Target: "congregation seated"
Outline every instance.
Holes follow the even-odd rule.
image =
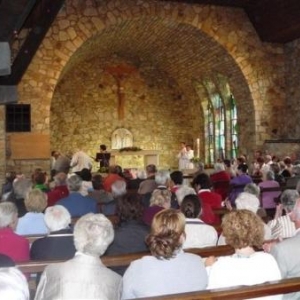
[[[229,195],[229,199],[232,205],[234,206],[235,200],[240,193],[243,192],[244,188],[245,185],[253,182],[252,178],[248,175],[247,174],[248,166],[245,164],[239,164],[237,168],[237,176],[232,179],[231,178],[230,184],[232,188],[230,193]]]
[[[171,192],[167,189],[155,189],[152,193],[150,200],[150,206],[145,208],[143,214],[142,219],[145,224],[149,226],[150,226],[155,215],[159,212],[165,209],[169,209],[171,206],[171,196],[172,196]]]
[[[173,209],[167,209],[156,214],[153,220],[150,233],[147,237],[146,242],[151,252],[151,256],[146,256],[131,263],[123,276],[123,288],[122,299],[128,299],[144,297],[158,296],[166,294],[173,294],[183,292],[187,292],[205,289],[207,284],[207,275],[204,265],[200,256],[193,254],[183,252],[182,247],[184,240],[185,217],[182,213]]]
[[[206,224],[200,219],[201,211],[201,204],[199,200],[197,195],[193,194],[185,196],[181,204],[180,209],[186,218],[185,221],[185,240],[183,245],[183,249],[188,248],[199,248],[203,247],[216,246],[218,238],[218,234],[214,227]]]
[[[281,175],[287,179],[287,178],[291,177],[293,173],[292,168],[293,170],[293,166],[291,158],[288,156],[287,156],[279,163],[281,170]]]
[[[92,178],[92,185],[93,189],[90,189],[88,192],[88,196],[96,200],[98,204],[106,204],[114,200],[112,194],[105,191],[103,187],[103,179],[101,175],[99,174],[95,174]]]
[[[30,258],[33,260],[47,260],[68,259],[72,258],[76,252],[73,241],[73,233],[69,225],[71,222],[71,218],[70,214],[67,209],[60,205],[55,205],[46,209],[44,219],[45,217],[45,222],[49,231],[48,235],[42,238],[35,240],[31,246],[30,253]]]
[[[82,217],[76,222],[74,230],[74,242],[77,252],[73,258],[65,262],[47,266],[44,271],[39,282],[35,298],[36,300],[69,299],[105,299],[116,300],[120,298],[121,288],[121,276],[104,266],[99,257],[103,255],[107,248],[113,240],[114,236],[114,231],[111,223],[103,214],[94,214],[90,213]]]
[[[266,211],[269,216],[273,218],[275,213],[276,204],[274,200],[276,198],[280,196],[281,192],[281,190],[276,191],[267,191],[263,193],[262,194],[261,199],[262,205],[261,205]],[[280,188],[279,182],[275,181],[275,177],[274,172],[270,170],[263,175],[263,181],[258,184],[258,185],[261,189],[268,188],[276,188]]]
[[[44,220],[44,215],[43,211],[44,211],[47,205],[47,195],[40,189],[35,188],[30,190],[26,196],[25,201],[25,205],[27,212],[25,215],[18,219],[18,223],[16,229],[16,233],[21,235],[25,235],[44,234],[48,233],[48,230]]]
[[[81,186],[80,190],[78,191],[82,194],[80,195],[87,196],[88,194],[88,189],[89,191],[92,187],[92,175],[91,170],[87,169],[88,168],[83,168],[80,172],[76,172],[76,176],[77,175],[82,179]]]
[[[129,172],[130,172],[130,177],[127,181],[127,190],[130,191],[136,191],[138,190],[141,183],[142,182],[146,179],[147,175],[146,176],[146,171],[141,169],[135,169],[131,168]]]
[[[143,195],[151,194],[157,187],[157,185],[155,181],[155,175],[157,171],[156,166],[152,164],[146,166],[146,171],[147,177],[144,181],[140,183],[138,191],[138,194]]]
[[[6,173],[5,177],[5,181],[2,186],[1,195],[2,200],[6,200],[6,198],[11,191],[12,193],[13,187],[13,183],[16,178],[16,172],[13,171],[11,172]]]
[[[235,249],[235,254],[218,258],[210,257],[206,261],[208,276],[208,289],[228,287],[243,285],[252,285],[281,279],[280,271],[274,258],[269,254],[262,251],[255,251],[255,248],[261,248],[264,241],[264,228],[262,220],[255,214],[248,210],[236,210],[224,215],[222,224],[223,232],[227,244],[231,246]],[[277,296],[267,297],[262,299],[281,299],[281,295]]]
[[[136,195],[132,194],[126,194],[119,198],[117,202],[117,214],[119,218],[119,223],[115,230],[114,240],[105,253],[105,255],[111,255],[133,253],[147,251],[148,249],[145,243],[146,236],[149,232],[149,227],[144,224],[141,220],[143,208],[139,200]],[[125,271],[126,267],[113,268],[118,274],[123,275]]]
[[[270,166],[270,170],[274,172],[274,177],[275,181],[277,181],[278,182],[280,186],[284,186],[286,184],[286,180],[284,176],[280,173],[280,170],[279,163],[272,163]]]
[[[78,175],[74,174],[67,179],[67,186],[69,191],[69,195],[67,197],[63,198],[56,203],[56,204],[64,206],[69,212],[71,215],[71,217],[79,217],[88,213],[97,213],[97,202],[93,199],[87,196],[83,196],[80,194],[80,190],[82,182],[82,180]]]
[[[113,165],[108,167],[108,174],[103,180],[103,186],[105,191],[107,192],[111,192],[111,187],[114,182],[118,180],[122,180],[125,181],[124,177],[120,175],[120,170],[119,166]]]
[[[300,197],[298,191],[288,189],[283,191],[280,198],[280,204],[277,205],[274,219],[268,222],[268,226],[271,228],[272,234],[273,239],[283,239],[291,237],[296,234],[296,230],[294,222],[291,221],[289,214],[293,211],[296,201]],[[283,216],[283,211],[285,213]]]
[[[191,187],[185,185],[181,185],[176,191],[175,194],[177,202],[179,206],[180,207],[185,196],[190,195],[196,195],[196,194],[195,190]]]
[[[48,192],[49,190],[49,188],[47,184],[47,178],[48,180],[46,173],[39,168],[37,168],[32,175],[33,188],[39,189],[44,192]]]
[[[18,220],[18,213],[15,204],[8,202],[2,202],[0,205],[0,253],[6,255],[11,258],[14,262],[29,261],[29,243],[27,239],[19,235],[14,232],[16,228]]]
[[[12,267],[1,267],[0,270],[0,299],[13,300],[29,300],[30,296],[28,284],[25,276],[15,267],[11,266]]]
[[[176,193],[176,192],[183,184],[183,180],[184,180],[182,171],[176,170],[177,171],[173,171],[170,175],[170,189],[172,193]]]
[[[66,184],[67,175],[65,173],[61,172],[59,173],[58,173],[53,177],[54,181],[54,188],[48,192],[47,193],[47,207],[52,206],[56,204],[56,202],[63,198],[68,196],[69,195],[69,191]]]
[[[300,180],[300,165],[294,165],[292,169],[292,176],[286,179],[286,188],[291,189],[295,189],[297,185]]]
[[[228,197],[229,189],[229,183],[231,179],[230,175],[225,171],[225,167],[224,164],[219,162],[214,164],[214,168],[215,172],[214,173],[210,175],[211,182],[212,182],[214,192],[215,192],[221,195],[222,199],[223,200],[224,200]]]
[[[201,219],[207,224],[211,225],[220,223],[220,217],[213,212],[213,209],[217,209],[221,208],[222,201],[222,197],[218,194],[212,191],[211,192],[212,185],[210,179],[208,175],[204,173],[200,174],[193,180],[192,185],[197,193],[202,208]]]
[[[6,200],[15,204],[18,210],[18,217],[22,217],[27,211],[24,202],[27,194],[32,188],[32,181],[22,176],[20,177],[15,179],[13,183],[13,189],[6,199]]]
[[[260,202],[257,196],[248,192],[242,192],[238,197],[236,200],[236,209],[239,210],[247,210],[257,214],[260,206]],[[272,235],[271,230],[269,226],[263,222],[264,232],[264,240],[268,240],[272,239]],[[219,236],[218,245],[224,245],[226,244],[226,240],[224,235],[223,233]],[[229,208],[230,210],[230,205]]]

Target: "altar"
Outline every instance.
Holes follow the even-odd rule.
[[[120,152],[119,150],[112,150],[111,149],[110,154],[111,152],[110,165],[119,165],[123,168],[145,168],[147,165],[152,164],[156,165],[158,168],[159,164],[159,151],[157,150],[153,150],[131,151],[124,151]]]

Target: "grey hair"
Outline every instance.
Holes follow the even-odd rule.
[[[170,172],[167,170],[158,170],[156,174],[155,175],[155,181],[157,185],[166,185],[167,183],[170,179]]]
[[[297,190],[289,189],[285,190],[284,190],[281,195],[280,200],[283,206],[287,212],[291,212],[293,209],[296,203],[297,199],[299,199],[299,194]]]
[[[185,196],[192,194],[195,195],[196,193],[194,189],[190,187],[183,185],[184,186],[180,186],[176,191],[175,194],[179,205],[181,205],[182,202]]]
[[[114,182],[111,186],[112,195],[115,197],[118,197],[126,194],[127,190],[126,189],[126,182],[123,180],[118,180]]]
[[[49,207],[45,210],[44,218],[46,225],[50,231],[50,232],[55,231],[56,231],[67,228],[68,226],[71,222],[71,216],[69,212],[64,206],[60,205],[57,205]]]
[[[155,205],[163,207],[166,203],[171,203],[171,197],[172,195],[170,191],[166,189],[155,189],[152,193],[150,200],[150,206],[154,206]]]
[[[216,172],[224,171],[225,169],[225,167],[223,163],[218,163],[220,162],[214,164],[214,168]]]
[[[273,171],[271,170],[269,170],[266,174],[266,179],[269,180],[274,180],[275,179],[275,175]]]
[[[260,188],[254,183],[248,183],[244,188],[244,192],[245,192],[255,195],[257,197],[259,197],[260,193]]]
[[[80,190],[82,184],[82,180],[78,175],[74,174],[70,176],[67,180],[67,186],[69,190],[70,191],[74,191],[76,192]]]
[[[14,217],[17,216],[18,212],[17,208],[15,204],[11,202],[4,202],[0,203],[0,228],[4,228],[8,226],[14,221]]]
[[[25,198],[27,194],[32,188],[32,181],[28,179],[24,178],[19,178],[21,179],[16,179],[13,183],[13,189],[16,199],[25,199]]]
[[[74,242],[76,250],[88,255],[99,257],[103,254],[114,239],[114,230],[111,222],[102,214],[94,214],[90,213],[83,216],[76,222],[74,230]]]
[[[295,165],[294,167],[293,165],[292,171],[295,176],[299,176],[300,174],[300,165]]]
[[[60,172],[54,176],[54,179],[53,177],[56,186],[61,186],[66,184],[67,176],[65,173],[61,172]]]
[[[27,281],[24,275],[15,267],[9,267],[5,268],[0,268],[0,299],[21,300],[29,300],[29,290]]]
[[[244,192],[240,193],[235,201],[236,207],[238,210],[243,209],[245,209],[251,211],[256,214],[259,208],[260,202],[258,198],[254,195],[247,192]]]

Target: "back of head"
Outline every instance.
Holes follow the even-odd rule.
[[[239,169],[237,170],[244,174],[246,174],[248,169],[248,166],[245,164],[239,164],[237,169]]]
[[[17,215],[18,213],[17,208],[14,203],[8,202],[3,202],[1,203],[0,204],[0,228],[4,228],[10,226],[14,220],[15,218],[17,221]]]
[[[106,151],[107,148],[105,144],[101,144],[100,146],[100,150],[105,151]]]
[[[155,175],[155,181],[157,185],[167,185],[170,179],[170,172],[167,170],[159,170]]]
[[[146,166],[146,172],[149,176],[149,174],[152,175],[156,173],[157,171],[157,169],[155,165],[154,164],[150,164]]]
[[[271,181],[275,180],[275,175],[273,171],[272,170],[268,170],[270,171],[267,171],[265,175],[266,179],[267,180]]]
[[[287,211],[287,212],[291,212],[292,211],[294,207],[296,202],[299,198],[300,197],[298,191],[290,189],[288,189],[283,191],[280,197],[280,200],[283,206]]]
[[[54,176],[54,181],[56,186],[62,186],[66,185],[67,176],[68,175],[62,172],[60,172],[58,173]]]
[[[165,189],[155,189],[152,193],[150,200],[150,206],[152,206],[156,205],[161,207],[165,207],[166,205],[171,204],[171,193],[169,190]]]
[[[35,189],[30,190],[26,196],[24,203],[25,203],[26,209],[30,212],[43,212],[47,205],[47,198],[46,194],[39,189],[35,188]]]
[[[172,209],[166,209],[156,214],[152,222],[150,234],[146,237],[146,242],[152,255],[158,258],[163,258],[167,259],[172,258],[176,254],[176,250],[180,248],[184,240],[185,219],[184,215],[180,212],[176,210]]]
[[[260,188],[254,183],[249,183],[245,186],[244,191],[245,192],[246,192],[256,196],[258,198],[260,194]]]
[[[240,210],[236,210],[224,215],[222,223],[223,233],[227,244],[231,246],[236,249],[241,249],[247,247],[256,247],[261,248],[264,241],[264,228],[263,221],[254,213],[245,209]]]
[[[171,180],[175,183],[173,184],[180,185],[183,183],[183,173],[180,171],[175,171],[171,173],[170,176]]]
[[[126,182],[123,180],[118,180],[114,182],[111,186],[112,193],[113,197],[119,197],[126,194],[127,190],[126,189]]]
[[[80,175],[79,175],[83,181],[91,181],[92,177],[91,171],[88,169],[87,168],[83,168],[80,172]]]
[[[186,218],[198,218],[200,214],[201,210],[201,205],[199,199],[197,195],[189,194],[191,195],[187,195],[184,197],[180,207],[181,212],[185,215]]]
[[[210,189],[212,186],[209,176],[205,173],[204,173],[197,175],[197,177],[193,179],[192,185],[195,186],[193,187],[201,185],[201,189]]]
[[[141,219],[142,214],[143,210],[143,207],[140,200],[139,199],[136,194],[127,194],[118,199],[117,208],[117,210],[120,221],[138,220]]]
[[[32,190],[32,181],[28,179],[24,178],[18,178],[20,179],[16,179],[13,183],[13,190],[15,195],[17,199],[25,199],[26,194],[28,193],[31,188]]]
[[[295,165],[294,167],[293,165],[292,171],[295,176],[300,176],[300,165]]]
[[[101,175],[99,174],[95,174],[92,178],[92,185],[94,190],[99,190],[103,189],[103,179]]]
[[[235,201],[236,207],[238,210],[242,210],[243,209],[248,210],[254,213],[256,213],[259,207],[260,203],[258,198],[254,195],[247,192],[243,192],[239,194]]]
[[[45,212],[44,218],[46,225],[50,231],[51,232],[61,230],[67,228],[68,226],[71,222],[71,216],[68,210],[64,207],[60,205],[57,205],[49,207],[45,210]]]
[[[78,220],[75,225],[74,232],[74,242],[76,250],[85,254],[97,257],[101,256],[106,250],[113,240],[114,236],[114,230],[112,224],[104,215],[100,214],[94,214],[90,213],[85,215]]]
[[[33,182],[36,184],[44,184],[46,181],[46,176],[45,172],[41,171],[39,171],[33,174]]]
[[[29,290],[26,278],[25,277],[16,267],[9,267],[7,268],[0,268],[0,299],[15,300],[29,300]]]
[[[177,189],[175,193],[176,195],[177,200],[179,205],[181,205],[181,204],[183,200],[186,195],[196,195],[196,193],[194,189],[185,185],[184,185],[182,186],[181,186]]]
[[[146,179],[147,177],[147,175],[146,170],[142,169],[138,169],[140,170],[137,170],[137,178],[142,179]]]
[[[78,192],[80,189],[82,184],[82,180],[78,175],[74,174],[70,176],[67,180],[67,184],[69,191]]]

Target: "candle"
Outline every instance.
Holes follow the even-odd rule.
[[[196,146],[197,156],[199,159],[200,155],[200,138],[197,138],[196,142]]]

